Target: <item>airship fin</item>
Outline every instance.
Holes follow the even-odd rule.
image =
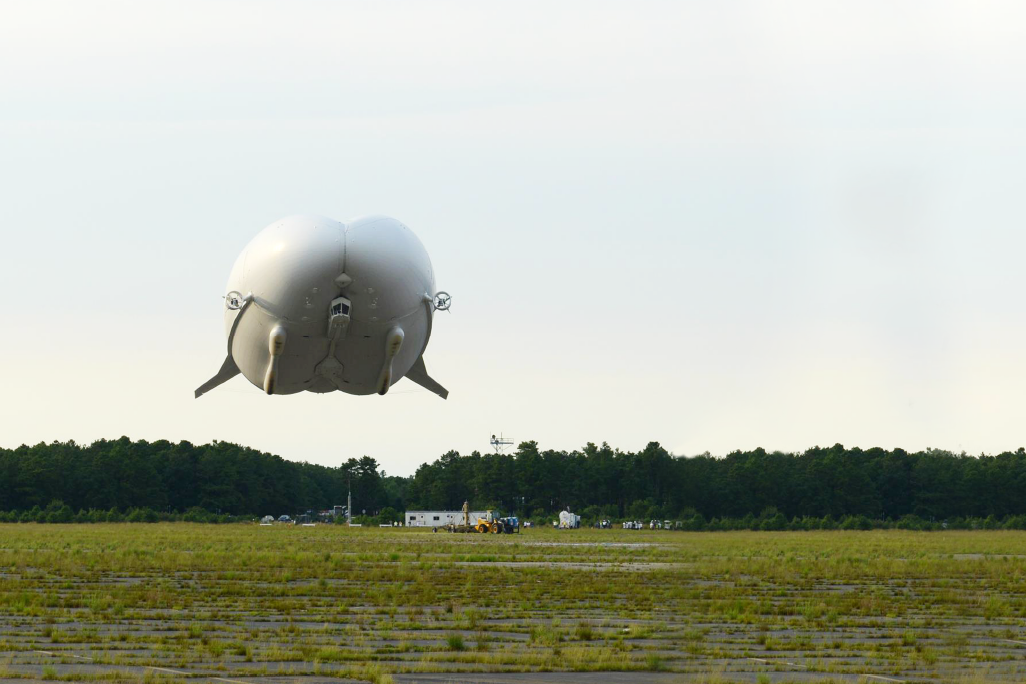
[[[446,400],[449,391],[428,375],[424,361],[423,356],[420,356],[405,376],[407,378],[426,389],[436,394]]]
[[[230,355],[226,358],[217,374],[195,390],[195,398],[197,398],[234,377],[241,372]]]

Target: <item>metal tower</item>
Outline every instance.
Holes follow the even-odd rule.
[[[500,434],[498,437],[493,434],[490,439],[490,445],[494,448],[496,453],[502,453],[506,447],[513,445],[514,441],[512,438],[506,438]]]

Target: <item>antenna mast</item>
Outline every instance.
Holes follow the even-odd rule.
[[[490,439],[490,445],[494,448],[496,453],[502,453],[506,447],[513,445],[514,442],[513,438],[505,438],[501,433],[498,437],[493,434]]]

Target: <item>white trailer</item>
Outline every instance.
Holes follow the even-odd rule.
[[[463,511],[407,511],[404,518],[406,527],[425,527],[440,528],[450,524],[455,525],[463,524]],[[480,519],[490,520],[490,513],[486,511],[473,511],[468,513],[470,525],[475,526]]]

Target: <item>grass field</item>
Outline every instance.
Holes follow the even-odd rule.
[[[1026,532],[913,532],[695,533],[656,531],[534,529],[515,536],[453,535],[410,529],[180,524],[145,525],[0,525],[0,679],[263,682],[356,680],[376,682],[895,682],[1026,682]]]

